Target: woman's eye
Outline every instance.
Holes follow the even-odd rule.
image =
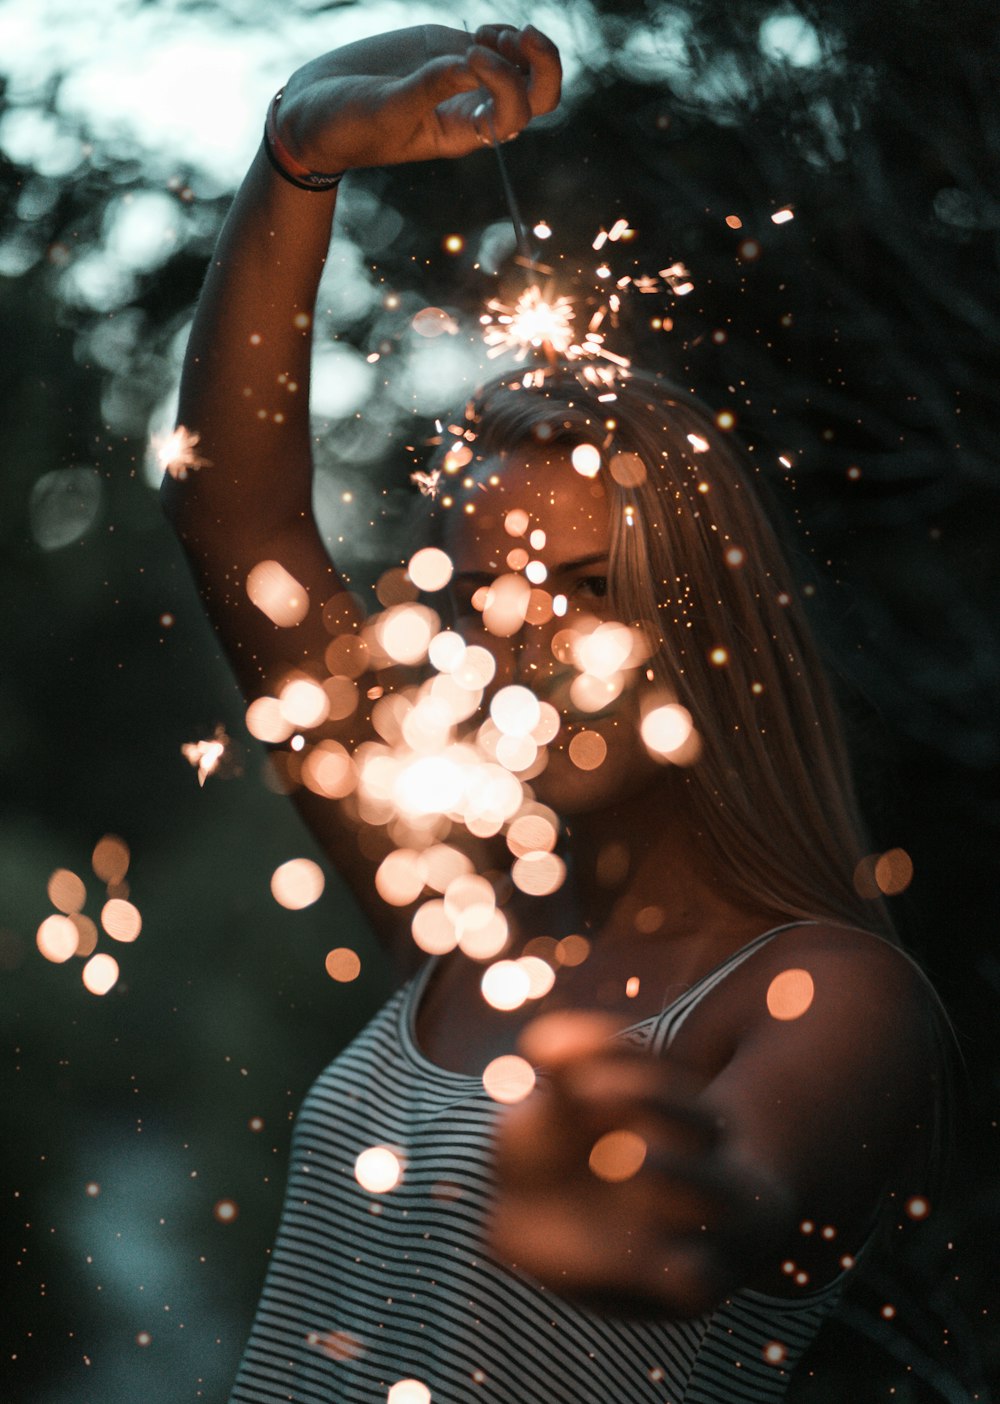
[[[596,598],[602,598],[606,597],[608,589],[607,575],[589,575],[578,579],[574,588],[573,594],[583,594],[592,596]]]

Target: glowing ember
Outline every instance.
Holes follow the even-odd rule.
[[[814,995],[814,982],[808,971],[801,969],[788,969],[773,978],[769,985],[766,998],[768,1010],[772,1017],[781,1021],[789,1021],[797,1019],[807,1012],[812,1003]]]
[[[196,767],[199,786],[203,786],[207,778],[216,771],[225,754],[229,739],[223,727],[219,725],[212,739],[201,740],[193,743],[183,743],[180,749],[183,756],[192,766]]]
[[[234,1221],[238,1216],[239,1211],[236,1203],[230,1199],[222,1199],[217,1202],[213,1209],[213,1215],[218,1222],[223,1223],[229,1223]]]
[[[636,1133],[626,1130],[615,1130],[604,1135],[594,1144],[589,1157],[589,1168],[598,1178],[615,1183],[629,1179],[638,1172],[645,1160],[648,1148],[645,1140]]]
[[[273,897],[282,906],[290,910],[300,910],[314,903],[321,896],[325,886],[325,879],[322,869],[313,861],[302,857],[284,862],[272,874],[270,886]]]
[[[504,1104],[514,1104],[525,1099],[534,1088],[536,1079],[534,1071],[526,1060],[516,1055],[503,1055],[492,1060],[483,1071],[482,1079],[485,1090],[494,1101]]]
[[[399,1156],[389,1148],[382,1145],[366,1149],[359,1154],[355,1163],[355,1176],[361,1187],[372,1193],[384,1193],[394,1188],[400,1182],[403,1167]]]
[[[183,480],[187,478],[189,470],[197,470],[205,466],[211,466],[209,460],[200,457],[195,451],[200,441],[200,434],[190,431],[182,425],[178,425],[171,433],[152,436],[151,445],[157,462],[161,469],[175,479]]]
[[[771,220],[773,224],[780,225],[789,222],[794,219],[794,213],[791,208],[786,207],[777,211],[771,215]]]

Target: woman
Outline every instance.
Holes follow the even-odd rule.
[[[425,965],[317,1082],[299,1116],[283,1222],[233,1400],[574,1401],[584,1398],[723,1402],[778,1399],[890,1196],[920,1192],[935,1119],[939,1061],[933,996],[850,879],[861,853],[837,725],[777,548],[738,461],[702,411],[641,376],[596,390],[570,366],[485,389],[446,468],[463,462],[441,530],[452,565],[453,655],[490,661],[465,690],[492,708],[476,765],[504,752],[516,799],[461,810],[469,837],[457,842],[459,800],[422,797],[394,811],[377,767],[459,735],[470,709],[439,718],[457,683],[422,694],[379,628],[363,629],[312,521],[307,396],[312,312],[334,211],[336,175],[346,168],[464,154],[517,133],[559,101],[559,55],[538,31],[493,25],[473,35],[428,25],[352,45],[303,67],[271,107],[266,135],[220,239],[191,334],[179,409],[208,467],[165,480],[165,504],[187,550],[209,612],[250,700],[299,684],[325,696],[325,720],[302,724],[309,750],[286,761],[301,812],[379,934],[395,952],[463,947]],[[500,954],[515,968],[527,950],[559,973],[536,998],[482,997],[483,963]],[[483,1087],[484,1070],[517,1049],[543,1073],[532,1093],[502,1115]],[[412,739],[421,697],[437,709],[438,743]],[[474,865],[480,877],[474,917],[451,884]],[[508,851],[541,861],[511,885]],[[504,721],[498,696],[530,721]]]

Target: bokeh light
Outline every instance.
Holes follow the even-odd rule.
[[[611,1131],[600,1137],[591,1150],[588,1163],[591,1170],[597,1177],[608,1182],[616,1183],[631,1179],[639,1170],[645,1161],[648,1149],[646,1141],[635,1132],[623,1129]]]
[[[408,572],[411,578],[421,591],[430,593],[443,589],[452,578],[453,566],[451,559],[444,550],[434,547],[427,547],[417,551],[409,561]]]
[[[582,443],[575,446],[571,454],[571,462],[574,469],[582,476],[586,478],[595,478],[600,470],[602,461],[600,451],[594,444]]]
[[[432,1397],[430,1389],[422,1382],[414,1378],[405,1378],[395,1382],[390,1388],[387,1395],[386,1404],[431,1404]],[[461,242],[457,236],[449,236],[448,244],[452,239],[456,241],[460,250]]]
[[[57,869],[50,876],[47,886],[47,894],[50,902],[61,912],[67,914],[77,913],[81,911],[86,899],[86,888],[81,878],[76,874],[66,869]]]
[[[350,948],[342,947],[331,950],[325,958],[325,969],[330,978],[339,983],[350,983],[357,978],[361,970],[361,961],[357,953]]]
[[[123,880],[128,870],[130,859],[130,852],[127,844],[118,836],[106,833],[96,844],[92,854],[92,865],[95,875],[105,883],[116,884]]]
[[[325,884],[325,877],[319,865],[311,859],[298,858],[287,861],[274,870],[270,883],[271,893],[278,904],[290,910],[300,910],[314,903],[322,894]]]
[[[535,1086],[536,1076],[532,1067],[525,1059],[517,1055],[509,1054],[494,1058],[484,1070],[482,1077],[484,1088],[492,1100],[504,1104],[514,1104],[523,1100],[529,1095]]]
[[[385,1146],[374,1146],[361,1152],[355,1160],[355,1176],[361,1187],[372,1193],[384,1193],[394,1188],[400,1181],[403,1171],[401,1159],[395,1151]]]
[[[684,707],[674,704],[668,704],[653,709],[644,716],[640,728],[643,741],[649,751],[658,756],[669,756],[682,748],[692,734],[693,726],[691,715]]]
[[[36,944],[41,954],[48,960],[54,963],[62,963],[69,960],[76,952],[79,939],[77,929],[70,917],[63,915],[52,915],[41,922],[36,933]]]
[[[276,625],[285,628],[290,628],[302,622],[308,613],[309,599],[306,590],[278,561],[264,560],[253,567],[248,575],[246,585],[247,593],[252,603]]]
[[[119,977],[119,964],[110,954],[99,953],[90,957],[82,971],[82,980],[85,987],[89,992],[97,996],[103,996],[113,988]]]
[[[493,1008],[504,1011],[511,1011],[521,1006],[530,997],[530,980],[527,972],[514,960],[500,960],[488,967],[482,976],[481,987],[484,998]]]
[[[142,929],[142,920],[140,912],[131,902],[120,898],[112,898],[105,903],[101,912],[101,924],[106,933],[116,941],[128,943],[136,940]]]
[[[803,969],[787,969],[773,978],[769,985],[766,998],[769,1013],[777,1020],[788,1021],[797,1019],[807,1012],[813,1001],[814,995],[814,982],[809,972]]]

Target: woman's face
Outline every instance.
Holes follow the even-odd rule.
[[[567,630],[587,637],[599,626],[615,623],[607,593],[611,528],[609,503],[599,477],[585,478],[573,467],[570,447],[536,448],[530,445],[482,466],[463,498],[457,493],[444,540],[454,566],[452,589],[457,628],[467,640],[488,647],[498,663],[493,692],[511,683],[525,687],[556,708],[562,724],[549,746],[547,768],[529,781],[539,799],[566,815],[598,809],[638,793],[664,769],[650,757],[639,736],[639,692],[646,687],[645,662],[618,670],[625,679],[619,695],[596,710],[582,707],[571,690],[582,669],[566,652]],[[539,568],[526,562],[540,562],[547,573],[534,587],[548,593],[557,611],[540,623],[525,622],[508,637],[490,631],[490,612],[475,608],[487,588],[504,575],[539,576]],[[601,637],[620,644],[622,634],[606,629]],[[542,599],[540,614],[549,612]]]

